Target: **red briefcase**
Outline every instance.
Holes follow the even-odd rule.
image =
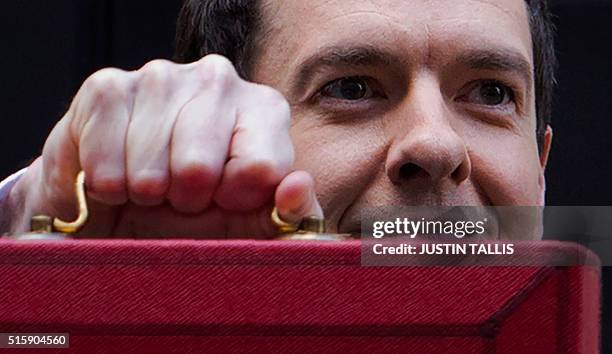
[[[0,333],[69,333],[69,351],[83,353],[259,352],[468,353],[596,353],[599,349],[600,272],[596,261],[577,266],[483,267],[361,267],[359,242],[199,241],[86,241],[30,242],[0,241]],[[551,253],[581,255],[583,259],[594,259],[590,252],[573,245],[541,242],[530,245],[538,256],[546,257]]]

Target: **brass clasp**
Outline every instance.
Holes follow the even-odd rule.
[[[278,229],[281,234],[278,238],[279,240],[300,241],[342,241],[351,239],[351,234],[338,234],[326,233],[325,220],[314,216],[306,217],[298,224],[289,223],[285,221],[279,216],[276,208],[274,208],[271,215],[271,219]]]
[[[75,233],[81,230],[87,221],[89,213],[88,208],[85,191],[85,176],[84,171],[80,171],[77,176],[75,183],[75,192],[77,200],[78,212],[77,219],[71,222],[67,222],[60,219],[45,215],[36,215],[31,218],[30,226],[31,232],[16,236],[17,239],[63,239],[66,235]]]
[[[80,171],[77,176],[75,183],[75,191],[78,209],[78,215],[75,221],[69,222],[64,221],[60,219],[45,215],[36,215],[31,218],[31,232],[20,235],[14,236],[15,239],[25,240],[30,239],[62,239],[81,230],[84,226],[88,219],[89,213],[86,197],[85,184],[85,175],[84,171]],[[298,224],[287,223],[280,218],[275,207],[271,216],[274,223],[279,229],[282,235],[277,239],[282,240],[292,240],[303,241],[307,240],[322,241],[340,241],[352,239],[350,234],[338,234],[326,233],[325,226],[325,220],[317,217],[306,217]]]

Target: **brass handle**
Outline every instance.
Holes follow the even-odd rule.
[[[71,222],[67,222],[60,219],[44,215],[37,215],[32,217],[31,222],[31,232],[36,233],[47,233],[58,232],[68,234],[72,234],[81,230],[87,221],[89,213],[86,199],[85,188],[85,175],[84,171],[80,171],[77,176],[75,183],[75,193],[77,198],[78,212],[78,216],[76,220]]]
[[[276,226],[281,236],[277,238],[280,240],[295,241],[342,241],[351,239],[351,235],[347,234],[338,234],[326,233],[325,219],[312,216],[304,218],[299,224],[293,224],[285,221],[280,217],[275,206],[271,214],[272,221]]]
[[[72,234],[81,230],[87,221],[89,213],[86,199],[85,186],[85,175],[84,171],[80,171],[77,176],[75,183],[75,193],[77,198],[78,212],[77,220],[71,222],[67,222],[60,219],[44,215],[33,216],[31,220],[31,233],[25,235],[29,237],[33,235],[48,234],[56,232],[67,234]],[[307,217],[303,219],[301,223],[296,225],[288,223],[281,219],[275,207],[271,216],[273,222],[279,229],[282,235],[279,239],[288,240],[307,240],[330,241],[339,241],[351,239],[351,235],[347,234],[333,234],[325,232],[325,220],[317,217]]]

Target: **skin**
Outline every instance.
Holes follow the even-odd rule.
[[[76,174],[82,169],[85,173],[91,216],[81,233],[92,237],[191,237],[274,236],[277,232],[270,219],[271,206],[276,205],[283,220],[294,222],[308,215],[323,216],[316,199],[312,178],[305,172],[292,170],[294,151],[289,135],[290,109],[284,97],[273,88],[240,80],[231,62],[221,56],[210,55],[194,63],[182,65],[160,60],[152,61],[137,71],[127,72],[115,69],[103,69],[87,79],[75,97],[69,110],[53,129],[45,144],[42,156],[33,163],[11,192],[10,201],[15,217],[11,220],[14,232],[26,231],[31,215],[42,214],[57,216],[63,219],[74,219],[75,202],[72,188]]]
[[[309,215],[326,216],[330,231],[349,232],[359,230],[360,212],[364,207],[398,205],[542,205],[544,201],[544,169],[552,136],[549,128],[542,151],[537,148],[532,54],[527,14],[522,0],[391,1],[375,0],[360,2],[313,0],[307,1],[268,1],[263,9],[266,27],[250,78],[257,84],[240,79],[227,59],[213,55],[186,66],[157,60],[132,73],[109,68],[93,75],[82,85],[69,110],[51,133],[40,156],[12,191],[10,201],[15,212],[11,227],[12,232],[26,231],[30,215],[41,213],[73,218],[72,181],[80,169],[84,169],[93,216],[83,233],[92,236],[164,237],[173,236],[230,237],[247,235],[269,237],[276,235],[268,214],[275,204],[284,220],[295,221]],[[339,91],[326,85],[338,78],[360,76],[368,94],[354,101],[334,96]],[[494,106],[483,103],[479,87],[493,79],[514,88],[512,98]],[[484,53],[495,53],[505,64],[501,67],[474,63]],[[367,47],[364,61],[346,60],[346,51]],[[339,51],[345,54],[333,56],[321,66],[316,57]]]
[[[254,80],[278,88],[289,100],[293,113],[291,134],[296,147],[296,168],[308,171],[315,177],[319,199],[330,223],[342,232],[359,230],[361,209],[372,206],[411,205],[544,205],[544,171],[552,136],[549,127],[541,155],[536,144],[536,117],[533,78],[533,54],[526,7],[523,0],[400,1],[386,0],[371,0],[360,2],[336,1],[300,1],[268,2],[264,19],[272,24],[254,70]],[[388,61],[384,63],[321,65],[302,87],[294,89],[295,78],[304,63],[330,46],[342,48],[372,47],[388,54]],[[329,81],[355,75],[366,77],[385,97],[349,101],[317,95],[318,90]],[[461,64],[458,58],[479,50],[513,54],[525,61],[530,71],[526,82],[519,72],[487,68],[475,68]],[[499,80],[515,88],[516,101],[506,105],[490,106],[480,104],[475,86],[485,80]],[[406,164],[417,165],[411,173],[402,175],[398,172]]]

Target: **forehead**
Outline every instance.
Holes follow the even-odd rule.
[[[262,49],[274,48],[275,55],[285,53],[285,66],[330,45],[365,44],[378,46],[387,50],[399,52],[406,60],[424,62],[446,57],[457,50],[487,47],[509,49],[520,54],[531,63],[533,62],[528,15],[524,0],[365,0],[361,1],[299,0],[265,0],[264,7],[265,32]]]

